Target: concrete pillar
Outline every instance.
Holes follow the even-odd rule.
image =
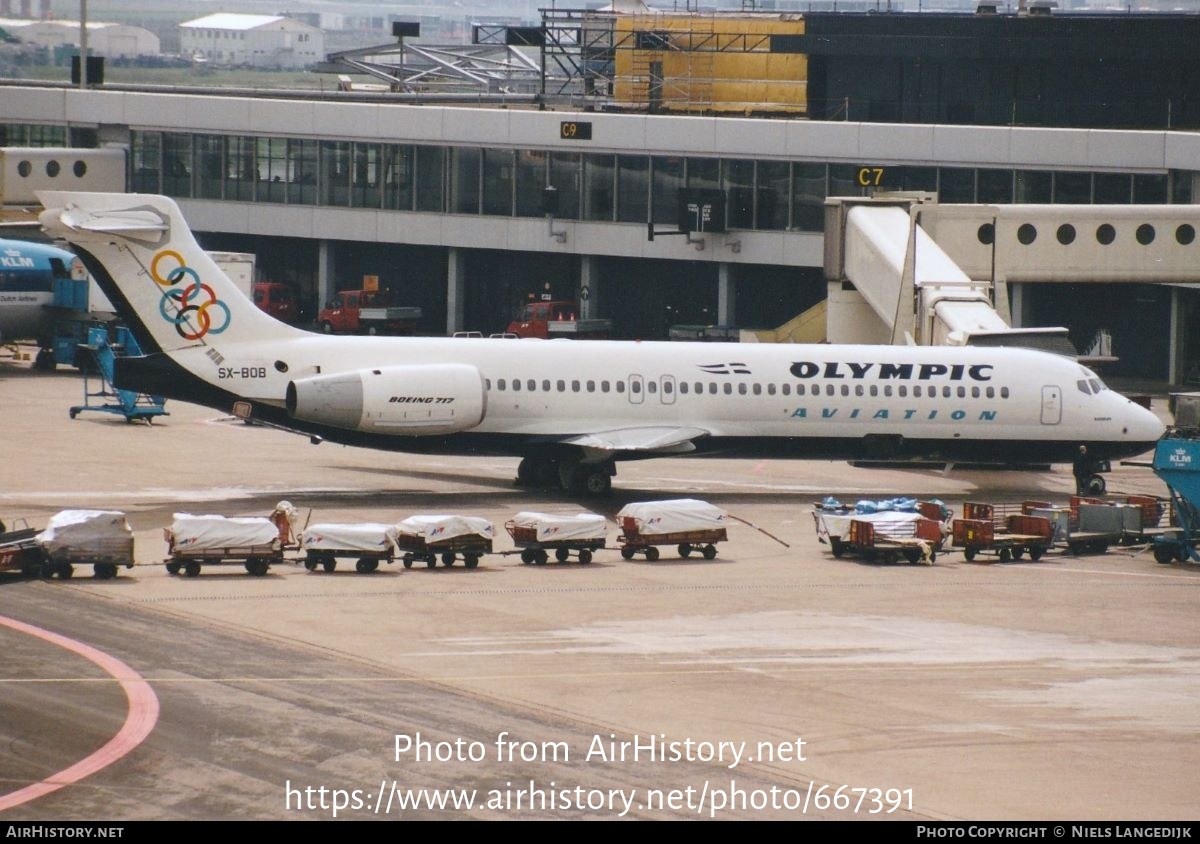
[[[598,274],[597,261],[596,256],[584,255],[581,259],[579,282],[576,297],[579,303],[580,310],[579,319],[592,319],[600,317],[600,297],[601,293]]]
[[[717,325],[733,327],[736,323],[736,281],[733,276],[733,265],[727,262],[719,262],[718,267],[718,308]]]
[[[337,290],[336,263],[333,244],[329,241],[323,239],[318,241],[317,282],[317,305],[318,309],[324,306],[333,296]]]
[[[1182,383],[1181,362],[1183,351],[1181,345],[1183,326],[1181,316],[1180,290],[1176,287],[1171,287],[1170,293],[1168,360],[1168,368],[1167,379],[1169,384],[1173,385]]]
[[[1008,288],[1011,299],[1011,318],[1010,325],[1014,328],[1018,328],[1023,327],[1026,320],[1026,310],[1024,293],[1026,288],[1026,283],[1009,283]]]
[[[461,249],[450,247],[447,251],[447,318],[446,333],[452,336],[455,332],[464,330],[466,287],[466,277],[465,256]]]

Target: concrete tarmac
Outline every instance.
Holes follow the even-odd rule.
[[[347,448],[236,421],[218,412],[173,401],[151,426],[88,410],[71,420],[67,409],[83,401],[83,382],[75,372],[37,373],[25,363],[0,362],[0,519],[39,526],[65,508],[122,509],[135,530],[136,567],[104,582],[81,567],[70,581],[31,581],[0,573],[1,616],[74,640],[118,659],[154,691],[159,709],[147,736],[83,779],[0,812],[4,820],[297,819],[342,818],[640,818],[1026,820],[1194,820],[1192,774],[1200,763],[1200,572],[1187,565],[1160,566],[1142,545],[1081,557],[1053,550],[1037,562],[966,562],[961,553],[942,553],[931,566],[835,559],[816,539],[811,511],[818,498],[939,497],[960,514],[962,501],[1068,500],[1074,484],[1068,465],[1047,472],[866,469],[835,462],[666,458],[620,464],[612,497],[598,501],[514,488],[516,459],[418,456]],[[162,530],[177,512],[266,516],[281,499],[299,507],[302,522],[396,521],[420,512],[486,516],[497,528],[496,550],[476,568],[389,564],[367,576],[345,563],[333,574],[287,563],[255,578],[236,566],[208,568],[192,579],[167,574]],[[108,674],[64,645],[0,625],[3,648],[0,791],[12,793],[67,769],[119,731],[131,704]],[[680,559],[671,547],[654,564],[602,549],[591,564],[522,565],[502,525],[519,510],[616,513],[627,501],[701,497],[736,518],[715,560]],[[1109,477],[1109,492],[1166,495],[1165,485],[1146,467],[1120,466]],[[398,805],[423,787],[460,800],[458,808]]]

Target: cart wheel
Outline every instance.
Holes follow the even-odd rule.
[[[64,580],[69,579],[73,576],[74,570],[73,566],[67,562],[59,565],[55,571],[59,578]]]
[[[191,561],[184,564],[183,569],[185,576],[190,577],[195,577],[199,575],[201,568],[200,563]]]
[[[535,553],[534,562],[538,565],[545,565],[548,561],[549,557],[547,551],[538,548]]]
[[[963,551],[966,561],[970,562],[974,560],[976,556],[976,549],[970,546],[966,546]]]
[[[1025,551],[1024,546],[1017,546],[1012,549],[1011,556],[1012,554],[1012,560],[1016,561],[1021,559]]]
[[[71,419],[74,419],[78,416],[79,409],[74,407],[69,410],[69,415]]]
[[[836,537],[830,537],[830,544],[831,552],[835,558],[841,558],[845,550],[845,546],[841,539]]]
[[[706,560],[713,560],[717,555],[717,550],[715,546],[710,543],[703,548],[703,555]]]
[[[457,556],[452,552],[444,552],[441,557],[441,561],[444,566],[452,566]]]
[[[179,563],[175,562],[169,562],[164,565],[169,575],[178,575],[181,567]]]
[[[411,569],[413,562],[413,556],[410,554],[404,554],[402,560],[403,566],[407,569]]]
[[[1028,552],[1030,560],[1037,561],[1042,557],[1045,549],[1041,546],[1034,545],[1028,547]]]
[[[579,562],[582,564],[589,564],[592,560],[592,553],[590,549],[581,549],[579,552]]]
[[[426,564],[428,568],[435,568],[437,564],[437,560],[436,556],[431,554],[425,558]]]
[[[367,574],[375,572],[378,567],[378,560],[367,557],[363,557],[358,560],[356,564],[356,571],[361,574]]]
[[[1010,549],[1006,548],[1002,548],[999,552],[999,561],[1003,563],[1007,563],[1012,559],[1012,555]]]
[[[632,547],[628,546],[623,546],[621,549],[621,556],[626,560],[630,560],[635,556],[635,551]]]
[[[117,571],[116,566],[112,564],[101,563],[94,566],[94,577],[97,579],[111,579],[116,577]]]
[[[688,558],[693,548],[689,543],[680,543],[677,548],[679,556],[682,558]]]
[[[654,546],[650,546],[645,550],[645,554],[647,561],[655,561],[659,559],[659,552],[658,548]]]
[[[335,571],[337,566],[337,561],[335,557],[325,557],[322,561],[323,570],[327,573],[331,573]]]
[[[479,559],[479,555],[469,554],[464,556],[464,564],[467,569],[475,569],[478,565]]]
[[[914,548],[907,548],[903,550],[903,555],[906,561],[910,564],[915,564],[921,559],[921,554],[919,550]]]
[[[533,564],[535,556],[533,549],[525,549],[521,551],[521,559],[524,564]]]
[[[264,576],[268,573],[269,567],[269,563],[265,560],[261,558],[250,558],[245,564],[246,570],[250,575],[259,577]]]

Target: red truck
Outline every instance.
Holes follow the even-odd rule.
[[[507,332],[521,338],[541,338],[546,339],[560,337],[583,339],[607,339],[611,330],[611,321],[606,319],[577,319],[578,307],[576,303],[568,300],[530,301],[524,305],[519,315],[508,325]]]
[[[395,305],[390,291],[385,289],[380,291],[357,290],[344,290],[337,293],[319,313],[318,322],[322,333],[391,334],[412,334],[422,314],[420,307]]]
[[[253,298],[256,305],[262,310],[279,320],[290,323],[299,320],[299,304],[294,290],[289,286],[279,282],[263,281],[253,283]]]

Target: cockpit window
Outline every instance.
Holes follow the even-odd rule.
[[[1093,378],[1089,379],[1089,383],[1094,393],[1098,393],[1107,388],[1105,386],[1098,378]]]
[[[1090,386],[1088,380],[1084,379],[1077,380],[1077,388],[1086,395],[1090,395],[1092,391]]]

